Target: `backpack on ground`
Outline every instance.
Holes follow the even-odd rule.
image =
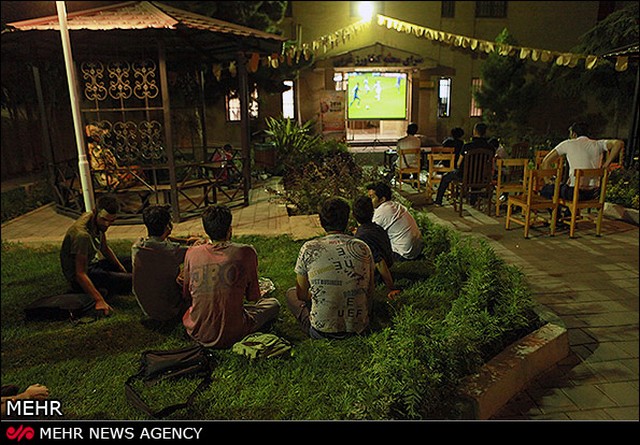
[[[90,295],[82,293],[70,293],[43,297],[38,299],[29,304],[24,310],[26,320],[30,321],[43,320],[71,320],[73,323],[79,321],[82,317],[95,316],[97,311],[95,311],[95,301]]]
[[[232,351],[241,355],[247,356],[251,359],[278,357],[288,357],[292,355],[292,346],[290,342],[274,334],[268,333],[255,332],[246,336],[241,340],[233,345]]]
[[[148,350],[141,353],[139,372],[129,377],[125,383],[125,395],[132,405],[154,418],[159,419],[166,417],[179,409],[186,408],[192,404],[196,395],[210,384],[212,380],[213,358],[211,352],[199,344],[183,348],[168,350]],[[163,379],[180,377],[195,377],[203,379],[187,398],[185,402],[172,405],[159,409],[153,409],[143,398],[139,391],[135,389],[134,382],[142,380],[148,387]]]

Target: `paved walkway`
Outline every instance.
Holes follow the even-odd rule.
[[[494,218],[465,207],[462,218],[450,206],[440,207],[426,206],[432,220],[470,235],[484,237],[506,261],[521,268],[529,279],[535,300],[549,308],[558,315],[568,328],[572,354],[514,398],[495,416],[494,420],[639,420],[639,381],[638,376],[639,352],[639,227],[621,221],[604,219],[602,237],[595,237],[595,228],[587,225],[576,232],[578,238],[570,239],[566,230],[551,238],[544,230],[532,230],[531,239],[523,239],[521,228],[504,230],[504,216]],[[322,233],[317,216],[288,217],[285,206],[272,201],[263,185],[252,190],[248,207],[233,210],[235,235],[275,235],[288,234],[297,239],[306,239]],[[2,225],[2,240],[29,244],[60,243],[72,219],[55,213],[53,206],[46,206]],[[109,239],[132,239],[145,234],[142,226],[117,226],[109,228]],[[203,233],[200,218],[176,224],[175,235]],[[425,206],[422,193],[402,192],[418,208]]]

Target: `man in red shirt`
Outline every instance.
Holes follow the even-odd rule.
[[[206,347],[225,349],[229,347],[249,334],[255,332],[278,315],[280,307],[278,300],[272,297],[261,298],[258,276],[258,258],[254,246],[232,242],[232,213],[226,206],[217,205],[208,207],[202,215],[204,229],[210,240],[206,244],[190,247],[185,255],[183,295],[187,299],[191,299],[192,303],[184,315],[182,320],[187,332],[194,340]]]

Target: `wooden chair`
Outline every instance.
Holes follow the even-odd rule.
[[[540,168],[541,163],[542,161],[545,157],[551,150],[536,150],[534,160],[535,164],[535,168]]]
[[[524,141],[512,145],[510,152],[510,158],[518,159],[523,158],[530,158],[530,153],[529,155],[530,149],[528,141]]]
[[[531,169],[525,165],[525,188],[523,193],[513,195],[508,197],[507,204],[507,212],[505,225],[505,229],[509,231],[511,223],[513,223],[524,226],[524,238],[529,238],[529,231],[532,224],[541,219],[550,223],[550,236],[555,235],[556,223],[558,208],[560,186],[562,182],[562,163],[558,163],[557,168],[549,169]],[[549,199],[541,196],[535,185],[547,178],[553,178],[555,175],[553,199]],[[539,211],[547,212],[551,209],[550,221],[546,218],[539,215]],[[513,213],[513,207],[521,208],[521,213],[519,216]]]
[[[443,153],[445,154],[454,153],[455,150],[454,147],[435,146],[429,148],[429,153],[437,154],[441,154]]]
[[[398,155],[396,177],[399,188],[402,188],[403,182],[413,183],[416,188],[420,191],[421,154],[421,148],[404,149],[403,151],[398,150]],[[406,161],[412,158],[414,159],[413,166],[408,166]],[[404,175],[408,175],[410,178],[404,178]]]
[[[441,179],[444,174],[453,170],[455,166],[454,163],[455,155],[453,149],[448,153],[428,153],[428,175],[426,192],[429,200],[440,183]]]
[[[569,237],[574,238],[577,223],[588,222],[594,222],[594,220],[583,214],[581,216],[581,210],[587,209],[591,210],[593,209],[597,210],[597,214],[595,222],[596,226],[596,235],[601,236],[601,225],[604,212],[604,207],[609,173],[608,169],[602,168],[597,169],[575,169],[575,184],[573,196],[571,200],[559,198],[559,205],[568,207],[571,214],[570,216],[561,218],[562,221],[569,221],[570,228]],[[593,199],[580,199],[580,191],[579,184],[599,184],[599,192]]]
[[[497,172],[496,177],[496,216],[500,216],[500,208],[503,203],[500,199],[503,193],[513,193],[511,192],[521,193],[525,193],[525,170],[529,162],[529,158],[519,158],[517,159],[498,159],[496,162],[496,168]]]
[[[453,147],[433,146],[427,147],[421,147],[421,168],[427,171],[428,167],[428,155],[432,153],[434,154],[449,153],[453,153],[455,149]]]
[[[494,188],[493,177],[493,170],[494,152],[492,149],[476,148],[466,154],[462,160],[463,165],[462,178],[452,181],[452,200],[454,209],[462,217],[463,200],[475,197],[480,200],[477,203],[479,208],[481,200],[487,200],[487,214],[491,214],[491,200]]]

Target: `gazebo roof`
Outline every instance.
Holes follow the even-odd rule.
[[[167,51],[186,57],[191,56],[210,61],[233,59],[238,51],[257,52],[263,54],[280,53],[285,38],[272,34],[186,11],[157,2],[141,1],[131,1],[67,14],[67,26],[71,35],[74,52],[95,52],[96,46],[104,45],[124,51],[132,47],[138,48],[150,45],[154,48],[159,38],[165,40]],[[28,44],[41,48],[47,48],[51,45],[59,45],[59,32],[60,27],[57,15],[9,23],[2,33],[3,51],[9,46],[12,50],[19,50],[24,47],[24,38],[32,37]]]

